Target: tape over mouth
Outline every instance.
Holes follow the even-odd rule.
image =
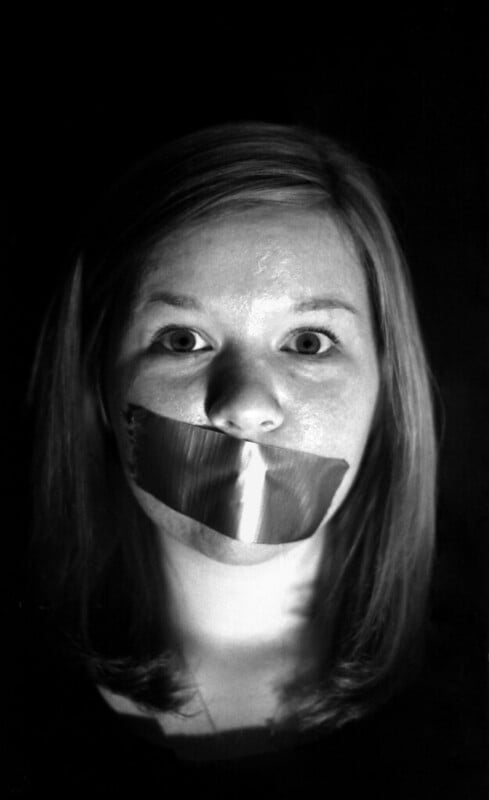
[[[128,440],[128,466],[131,477],[140,488],[171,508],[230,538],[248,543],[281,544],[302,540],[312,536],[324,521],[334,496],[348,468],[347,461],[233,437],[221,432],[162,416],[138,405],[130,404],[124,414]]]

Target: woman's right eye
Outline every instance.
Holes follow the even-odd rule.
[[[153,338],[150,347],[150,352],[166,352],[174,354],[191,354],[211,349],[207,342],[195,331],[191,329],[183,327],[171,327],[158,332]]]

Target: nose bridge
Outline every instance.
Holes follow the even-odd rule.
[[[206,413],[213,425],[235,435],[248,435],[273,430],[283,423],[283,412],[274,387],[273,375],[270,371],[270,367],[257,358],[247,357],[237,353],[229,353],[218,362],[216,362],[207,387],[206,406]]]

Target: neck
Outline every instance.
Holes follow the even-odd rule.
[[[252,564],[225,563],[213,559],[179,541],[168,534],[163,534],[164,565],[170,594],[171,611],[174,628],[185,658],[193,663],[224,653],[229,654],[251,649],[257,653],[278,646],[287,647],[295,640],[304,623],[304,614],[309,602],[322,551],[323,530],[313,537],[287,546],[270,545],[271,553],[267,560]]]
[[[323,548],[324,530],[320,530],[313,538],[287,545],[271,545],[267,558],[254,563],[247,551],[245,563],[239,563],[239,552],[233,552],[233,562],[213,559],[167,533],[162,531],[164,567],[169,595],[171,620],[179,651],[186,668],[189,685],[196,689],[197,695],[188,707],[184,721],[168,714],[162,724],[167,734],[206,733],[267,726],[281,714],[282,690],[294,675],[304,656],[302,634]],[[233,542],[234,550],[239,550],[239,542]]]

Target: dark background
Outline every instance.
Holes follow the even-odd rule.
[[[33,426],[25,401],[28,375],[44,308],[67,262],[80,218],[102,189],[128,165],[167,139],[195,128],[225,120],[257,119],[314,126],[345,143],[370,164],[386,196],[411,267],[421,323],[436,384],[441,445],[439,563],[444,564],[441,593],[446,584],[452,616],[462,615],[460,648],[469,647],[470,655],[459,668],[466,671],[467,690],[485,706],[488,698],[483,687],[487,648],[487,549],[489,478],[487,417],[489,208],[487,12],[453,3],[437,3],[422,11],[411,7],[392,16],[380,12],[360,19],[351,7],[338,22],[324,6],[321,17],[297,20],[283,13],[280,27],[241,9],[233,19],[213,14],[200,21],[146,20],[146,26],[124,33],[92,23],[89,36],[79,35],[82,19],[52,21],[62,27],[49,37],[32,26],[28,38],[18,33],[2,73],[4,125],[3,171],[6,200],[2,305],[4,398],[5,517],[10,518],[7,535],[9,601],[13,611],[23,602],[21,574],[30,520],[27,470]]]

